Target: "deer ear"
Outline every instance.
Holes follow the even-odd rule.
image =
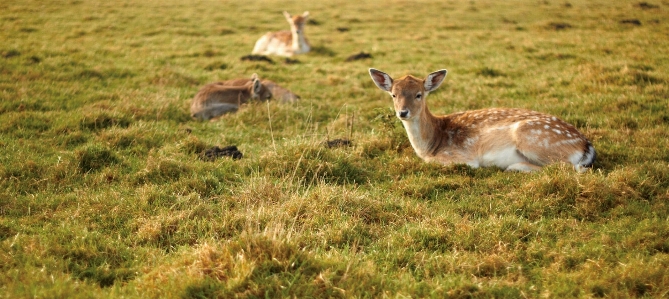
[[[437,89],[442,83],[445,78],[447,74],[447,70],[443,69],[432,73],[428,75],[424,82],[424,85],[425,91],[430,92]]]
[[[283,11],[283,13],[286,19],[292,21],[292,16],[287,11]]]
[[[261,84],[260,80],[256,77],[252,78],[253,89],[253,93],[256,94],[260,94],[261,90]]]
[[[309,12],[307,11],[305,11],[302,16],[302,17],[306,19],[307,18],[309,17]]]
[[[387,74],[381,71],[377,70],[373,68],[370,68],[369,71],[370,75],[376,86],[385,91],[390,92],[393,82],[392,78]]]

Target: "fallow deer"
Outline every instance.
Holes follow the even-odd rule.
[[[224,86],[218,83],[210,83],[201,88],[192,100],[190,111],[193,118],[200,120],[210,120],[224,114],[237,111],[240,105],[246,103],[250,100],[267,100],[271,99],[272,95],[268,88],[265,87],[254,72],[249,83],[244,85],[236,86]]]
[[[301,15],[291,16],[288,12],[284,11],[283,13],[292,30],[288,31],[268,32],[257,41],[251,54],[268,55],[277,55],[290,57],[296,54],[303,54],[309,52],[311,47],[305,35],[305,25],[310,12],[306,11]]]
[[[401,121],[407,132],[410,143],[418,156],[428,162],[437,162],[445,165],[457,163],[467,164],[473,168],[493,166],[510,171],[519,171],[528,172],[538,170],[542,166],[555,162],[564,162],[572,164],[577,171],[583,172],[593,165],[596,155],[594,147],[575,127],[551,115],[523,109],[503,108],[495,108],[465,111],[441,116],[434,116],[427,107],[426,98],[429,93],[437,89],[446,77],[447,70],[440,70],[429,74],[425,80],[408,75],[395,80],[385,73],[370,67],[369,72],[375,84],[392,96],[396,115]]]
[[[282,103],[293,103],[299,100],[300,97],[289,90],[270,80],[266,79],[262,79],[261,82],[272,94],[272,98],[278,100]],[[239,78],[228,80],[215,83],[224,86],[240,86],[250,84],[251,79],[247,78]]]

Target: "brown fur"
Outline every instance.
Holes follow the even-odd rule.
[[[196,119],[203,120],[210,120],[218,117],[224,114],[237,111],[240,106],[246,103],[250,100],[268,100],[273,96],[268,88],[261,83],[256,74],[254,74],[247,84],[231,86],[226,86],[219,84],[219,82],[207,84],[200,89],[193,99],[191,105],[191,116]]]
[[[270,80],[266,79],[262,79],[261,82],[271,93],[273,98],[278,100],[283,103],[292,103],[300,99],[300,97],[289,90]],[[245,78],[239,78],[228,80],[215,83],[224,86],[239,86],[249,84],[251,83],[251,79]]]
[[[270,55],[278,55],[290,57],[296,54],[301,54],[309,52],[311,47],[305,35],[305,26],[309,13],[305,12],[301,15],[292,16],[287,12],[284,11],[284,15],[292,30],[288,31],[268,32],[259,39],[257,41],[251,54]]]

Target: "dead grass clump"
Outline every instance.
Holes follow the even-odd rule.
[[[476,265],[475,275],[479,277],[489,277],[502,276],[506,274],[509,263],[505,258],[501,256],[496,254],[492,254],[485,257]]]
[[[601,262],[594,260],[589,260],[580,270],[573,272],[572,276],[586,289],[590,290],[593,296],[598,297],[603,297],[615,295],[619,295],[625,297],[646,297],[653,298],[666,296],[666,288],[664,287],[669,279],[669,275],[666,270],[669,265],[669,259],[663,255],[652,258],[643,260],[635,259],[627,263],[618,263],[605,272],[601,271]]]
[[[149,218],[151,219],[143,218],[136,220],[136,236],[141,244],[152,243],[157,243],[163,245],[167,245],[171,236],[175,234],[179,228],[180,224],[186,217],[186,212],[180,211],[182,212],[170,213],[165,213]]]
[[[152,269],[139,281],[138,286],[145,292],[160,292],[168,286],[174,291],[181,293],[183,297],[195,297],[199,294],[208,294],[216,297],[277,296],[283,294],[292,294],[298,297],[311,296],[322,287],[313,283],[325,269],[321,261],[317,260],[312,253],[298,248],[289,240],[282,229],[269,228],[263,232],[250,234],[244,233],[231,240],[223,242],[208,242],[194,247],[181,254],[175,260]],[[300,283],[302,287],[285,289],[292,283]],[[337,283],[341,278],[331,277],[333,283]]]

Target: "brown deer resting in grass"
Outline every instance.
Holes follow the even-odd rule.
[[[201,88],[192,100],[190,111],[193,118],[200,120],[210,120],[218,117],[224,114],[237,111],[240,105],[246,103],[250,100],[269,100],[272,96],[271,92],[261,82],[258,78],[257,74],[254,73],[250,79],[250,83],[238,86],[224,86],[217,83],[210,83]]]
[[[427,94],[437,89],[446,77],[447,71],[441,70],[431,73],[425,80],[408,75],[395,80],[385,73],[370,67],[369,72],[375,84],[392,96],[397,117],[402,121],[412,146],[419,157],[428,162],[436,162],[446,165],[454,163],[465,163],[474,168],[494,166],[507,170],[528,172],[540,169],[544,165],[555,162],[564,162],[572,164],[577,171],[583,172],[593,165],[596,155],[594,147],[575,127],[551,115],[522,109],[494,108],[459,112],[442,116],[435,116],[429,110],[426,103]]]
[[[284,11],[283,13],[292,30],[288,31],[268,32],[257,41],[251,54],[268,55],[277,55],[290,57],[296,54],[303,54],[310,51],[310,45],[305,35],[304,31],[309,12],[305,11],[302,15],[291,16],[288,12]]]
[[[289,90],[279,85],[275,82],[266,79],[262,79],[261,82],[272,94],[272,98],[278,100],[282,103],[293,103],[299,100],[300,97]],[[246,85],[251,83],[251,79],[247,78],[237,78],[239,79],[234,79],[223,81],[215,83],[223,86],[241,86]]]

